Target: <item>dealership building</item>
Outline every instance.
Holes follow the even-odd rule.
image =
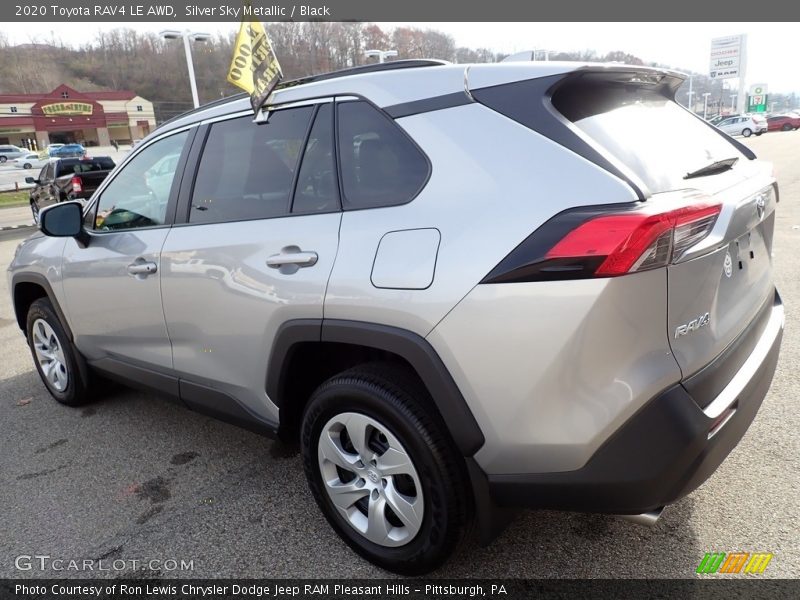
[[[10,144],[43,150],[51,143],[68,143],[77,142],[89,146],[110,145],[113,140],[124,145],[147,135],[156,125],[153,104],[131,91],[106,91],[80,92],[65,85],[61,85],[49,92],[36,94],[0,94],[0,144]]]

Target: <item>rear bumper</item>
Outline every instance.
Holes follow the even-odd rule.
[[[623,514],[636,514],[656,509],[675,501],[696,489],[712,474],[741,439],[754,418],[770,386],[777,363],[784,323],[783,308],[777,293],[766,326],[746,361],[738,368],[721,391],[717,390],[713,398],[693,398],[684,386],[679,384],[666,390],[651,400],[610,438],[581,469],[565,472],[488,475],[488,490],[494,503],[499,506],[541,508]],[[714,361],[723,370],[725,361]]]

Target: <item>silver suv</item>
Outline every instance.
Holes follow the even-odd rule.
[[[518,507],[609,513],[652,522],[663,507],[694,490],[717,468],[751,424],[771,382],[783,333],[783,309],[772,279],[771,258],[777,191],[772,169],[744,146],[674,103],[681,75],[647,68],[546,62],[464,66],[428,61],[399,61],[308,78],[280,88],[271,106],[255,119],[244,96],[205,106],[158,128],[104,181],[86,207],[68,202],[41,211],[41,233],[20,245],[9,273],[15,311],[42,380],[57,401],[76,406],[104,390],[101,377],[119,379],[181,399],[189,408],[288,440],[299,440],[310,489],[331,526],[362,556],[396,573],[424,573],[442,564],[474,522],[480,540],[488,544]]]

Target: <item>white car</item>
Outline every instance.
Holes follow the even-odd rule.
[[[50,159],[48,155],[43,157],[37,153],[29,153],[14,160],[14,166],[17,168],[29,169],[34,168],[41,168],[47,164]]]
[[[768,130],[767,122],[765,118],[755,115],[738,115],[724,119],[715,125],[720,129],[731,136],[738,135],[748,137],[753,134],[760,135]]]

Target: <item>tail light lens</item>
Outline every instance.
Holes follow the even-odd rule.
[[[651,207],[613,212],[593,212],[585,209],[561,214],[546,224],[516,249],[483,280],[492,283],[599,277],[613,277],[664,266],[680,259],[687,251],[710,233],[721,210],[721,204],[704,201],[700,201],[676,209],[664,210]],[[555,237],[546,229],[566,229],[564,233]]]
[[[81,178],[77,176],[73,176],[71,180],[71,185],[73,193],[74,192],[81,192],[83,191],[82,184],[82,180]]]

